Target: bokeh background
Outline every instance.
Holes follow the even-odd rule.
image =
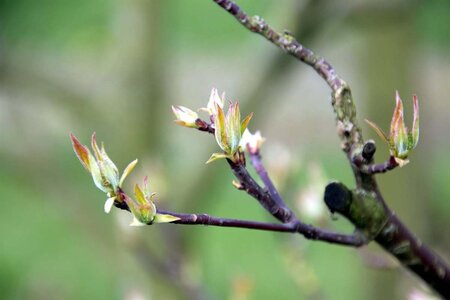
[[[73,154],[68,136],[71,131],[87,144],[93,130],[105,144],[109,154],[121,170],[135,157],[141,159],[126,188],[148,175],[159,206],[175,211],[207,213],[217,216],[272,221],[253,199],[231,187],[232,176],[224,163],[203,164],[218,147],[211,136],[174,125],[170,105],[181,104],[195,109],[206,105],[212,86],[226,92],[228,98],[240,101],[243,114],[255,113],[249,129],[260,129],[267,140],[263,150],[264,159],[284,197],[303,219],[318,225],[348,232],[352,229],[342,218],[333,221],[322,205],[323,186],[334,178],[353,186],[350,169],[339,147],[327,86],[312,70],[245,29],[211,1],[79,0],[0,0],[0,188],[2,203],[0,213],[0,290],[2,299],[426,299],[420,281],[399,267],[374,245],[362,251],[305,240],[299,236],[231,229],[165,225],[131,229],[131,215],[116,209],[109,216],[103,213],[104,195],[96,188]],[[378,140],[377,161],[387,158],[387,149],[362,120],[368,118],[387,130],[393,109],[395,89],[399,91],[405,101],[407,122],[412,122],[412,93],[418,93],[421,107],[421,140],[408,166],[379,177],[381,188],[389,204],[416,234],[448,260],[450,256],[450,133],[450,2],[446,0],[414,1],[242,0],[237,2],[251,14],[260,14],[277,29],[289,29],[302,42],[329,60],[351,85],[365,136]]]

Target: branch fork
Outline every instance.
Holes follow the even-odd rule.
[[[383,163],[374,165],[373,158],[376,150],[375,143],[371,140],[364,142],[361,129],[357,122],[355,106],[349,85],[340,77],[330,63],[301,44],[288,32],[279,33],[259,16],[249,17],[240,7],[230,0],[212,0],[236,18],[239,23],[251,31],[260,35],[282,50],[314,69],[317,74],[325,80],[331,90],[331,104],[336,116],[336,125],[342,148],[348,159],[354,174],[356,186],[352,190],[338,182],[331,182],[325,189],[324,201],[332,213],[339,213],[349,220],[355,227],[353,234],[341,234],[303,223],[286,204],[271,180],[263,164],[259,149],[261,143],[241,145],[251,114],[241,122],[238,104],[232,103],[226,117],[223,111],[224,94],[221,98],[213,88],[208,106],[202,109],[210,114],[210,123],[198,117],[196,112],[181,106],[172,107],[177,119],[178,124],[215,135],[216,140],[223,151],[214,158],[225,158],[237,181],[232,184],[256,199],[264,209],[281,223],[272,223],[214,217],[204,214],[187,214],[160,210],[153,204],[151,195],[135,189],[138,202],[132,202],[121,187],[123,180],[118,181],[118,170],[103,150],[98,148],[93,137],[93,142],[96,158],[91,155],[88,150],[72,137],[75,152],[86,169],[93,174],[94,183],[103,191],[108,193],[108,204],[131,212],[141,221],[151,226],[160,215],[169,223],[189,225],[203,225],[240,228],[278,232],[300,233],[307,239],[354,247],[358,247],[374,241],[399,260],[401,264],[417,275],[443,297],[450,298],[450,268],[448,264],[414,236],[387,205],[379,189],[374,175],[387,172],[405,164],[407,156],[416,145],[418,140],[418,104],[417,97],[413,96],[414,110],[413,130],[409,133],[403,123],[403,106],[397,92],[397,104],[391,124],[391,130],[388,138],[377,126],[370,122],[377,132],[381,133],[389,144],[392,155]],[[245,150],[247,150],[251,163],[265,187],[260,186],[247,170],[245,163]],[[130,169],[134,168],[135,163],[131,163]],[[125,170],[126,175],[132,170]]]
[[[336,123],[342,147],[348,158],[354,173],[356,187],[350,195],[357,195],[356,199],[365,201],[357,201],[359,208],[368,208],[363,202],[367,202],[375,207],[376,216],[370,216],[369,211],[359,210],[359,215],[351,210],[336,210],[347,218],[360,230],[369,231],[375,235],[369,237],[374,240],[400,261],[404,266],[416,274],[438,293],[445,298],[450,298],[450,265],[416,238],[398,218],[387,205],[379,189],[374,175],[388,171],[402,165],[402,161],[417,144],[418,139],[419,111],[417,97],[413,95],[414,113],[413,128],[411,132],[407,132],[403,119],[403,107],[400,97],[396,93],[396,108],[392,119],[390,136],[386,138],[390,144],[392,155],[384,164],[373,164],[372,156],[375,152],[375,148],[364,151],[364,141],[361,130],[356,119],[356,109],[350,88],[346,82],[339,77],[330,63],[318,56],[295,40],[292,36],[278,33],[259,17],[250,17],[231,0],[212,0],[232,15],[246,28],[262,36],[281,49],[313,68],[327,83],[332,91],[332,105],[336,115]],[[347,195],[348,188],[339,187],[325,190],[325,200],[327,204],[339,204],[344,206],[328,207],[332,209],[342,208],[352,207],[348,201],[338,201],[332,197],[333,193],[327,195],[327,191],[335,191],[336,195]],[[370,222],[360,222],[361,219]],[[376,219],[376,226],[372,225]],[[371,153],[368,157],[362,156]]]

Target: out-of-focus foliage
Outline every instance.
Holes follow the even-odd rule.
[[[158,205],[175,211],[207,213],[218,216],[269,221],[270,217],[251,198],[231,187],[232,176],[223,161],[208,165],[203,164],[217,148],[214,137],[174,125],[171,104],[197,108],[206,105],[212,86],[227,91],[227,99],[239,101],[242,115],[255,112],[249,127],[252,133],[259,129],[266,140],[261,153],[291,208],[299,208],[300,194],[311,186],[311,166],[320,166],[327,180],[338,179],[352,186],[351,171],[339,148],[327,87],[314,72],[243,28],[211,1],[73,0],[60,1],[0,0],[0,190],[2,197],[0,216],[0,290],[2,299],[136,299],[140,297],[156,299],[292,299],[404,299],[418,282],[398,270],[380,271],[374,269],[352,249],[305,241],[299,236],[232,229],[163,225],[129,228],[130,214],[113,209],[110,215],[103,214],[104,194],[97,190],[72,153],[69,136],[70,131],[86,141],[94,130],[102,137],[119,170],[137,156],[140,162],[124,185],[129,190],[147,174]],[[448,102],[450,2],[444,0],[422,1],[240,0],[239,4],[251,14],[260,14],[277,29],[288,29],[308,46],[328,59],[351,85],[355,96],[359,119],[369,118],[387,129],[392,112],[392,97],[396,89],[404,96],[417,93],[421,103],[421,141],[410,157],[410,165],[380,177],[380,184],[386,198],[401,218],[428,244],[448,258],[450,235],[444,228],[450,227],[449,178],[450,123]],[[323,226],[345,231],[352,229],[344,220],[333,221],[325,215],[310,219]],[[386,145],[378,142],[377,161],[384,161],[389,153]],[[366,139],[376,135],[364,125]],[[411,103],[405,103],[405,111],[412,111]],[[321,199],[322,195],[308,195],[312,199]]]
[[[5,43],[17,44],[27,47],[34,47],[46,49],[56,49],[62,51],[74,51],[84,47],[91,48],[103,46],[110,37],[110,26],[114,8],[118,1],[103,0],[87,1],[89,0],[73,1],[62,1],[48,0],[40,1],[24,0],[12,1],[2,0],[0,3],[0,22]]]
[[[418,10],[417,26],[419,31],[428,43],[430,42],[447,50],[450,46],[450,28],[449,24],[450,16],[450,3],[445,0],[433,0],[431,1],[426,1],[422,2]]]

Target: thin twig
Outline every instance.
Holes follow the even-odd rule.
[[[286,205],[283,200],[277,189],[274,185],[268,174],[268,173],[263,164],[262,161],[259,151],[255,153],[250,152],[250,156],[251,162],[257,173],[267,189],[272,198],[281,206],[286,207]]]
[[[242,189],[246,191],[250,195],[256,199],[262,206],[276,218],[284,223],[293,222],[291,221],[296,220],[294,213],[288,207],[284,205],[280,205],[270,193],[270,192],[266,190],[259,186],[259,185],[248,172],[246,168],[241,164],[228,160],[230,166],[233,173],[239,181]]]
[[[207,132],[211,134],[214,134],[215,130],[212,125],[212,124],[205,121],[199,118],[199,119],[196,120],[196,125],[198,125],[198,128],[196,128],[200,131]]]
[[[358,168],[358,170],[366,174],[371,175],[376,174],[385,173],[394,169],[399,166],[394,156],[390,156],[389,159],[382,163],[376,164],[372,163],[373,160],[371,155],[368,159],[364,157],[364,149],[366,148],[367,142],[365,146],[364,146],[362,155],[358,155],[352,159],[353,164]]]
[[[278,224],[245,220],[221,218],[210,216],[206,214],[193,214],[177,213],[166,211],[158,210],[159,213],[172,215],[180,219],[172,223],[175,224],[192,225],[200,225],[224,227],[229,227],[278,232],[295,233],[299,233],[308,239],[322,241],[335,244],[357,247],[364,245],[366,241],[363,236],[357,233],[353,234],[341,234],[326,230],[317,228],[311,225],[301,223],[301,222],[284,223]]]
[[[377,164],[365,165],[361,166],[360,170],[368,174],[375,174],[384,173],[388,171],[392,170],[399,166],[399,164],[398,164],[393,156],[390,157],[390,158],[383,163],[379,164]]]
[[[243,164],[234,162],[230,160],[227,160],[233,173],[239,181],[241,190],[245,190],[248,194],[256,199],[261,205],[265,209],[276,218],[284,223],[292,222],[297,219],[292,210],[288,207],[285,204],[274,185],[272,183],[259,158],[255,158],[255,162],[253,162],[254,158],[251,157],[253,164],[259,175],[263,181],[267,189],[268,190],[263,189],[253,178],[249,173]],[[214,135],[214,129],[212,124],[198,118],[196,122],[199,131],[207,132]]]
[[[207,225],[212,225],[230,227],[239,227],[243,228],[287,232],[299,232],[307,239],[324,241],[331,243],[358,247],[367,243],[365,236],[358,231],[351,235],[341,234],[315,227],[315,226],[303,223],[296,217],[292,210],[287,207],[264,167],[259,153],[250,153],[252,163],[261,179],[266,186],[267,190],[262,189],[249,173],[243,164],[227,160],[236,178],[239,179],[240,187],[253,197],[269,212],[276,218],[285,224],[279,224],[263,223],[230,219],[216,218],[203,214],[202,215],[188,214],[178,214],[168,213],[183,219],[174,223],[180,224]],[[202,125],[197,129],[214,134],[214,128],[208,123],[199,119],[196,124]]]

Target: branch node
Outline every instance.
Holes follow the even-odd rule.
[[[373,140],[369,140],[364,143],[364,144],[362,152],[362,156],[365,160],[370,161],[371,161],[376,151],[376,145],[374,141]]]
[[[256,15],[252,17],[250,22],[251,28],[252,31],[257,32],[262,32],[266,30],[268,26],[267,25],[267,24],[263,18],[257,15]]]
[[[337,212],[344,215],[348,212],[349,208],[352,203],[352,194],[350,190],[346,186],[341,183],[337,182],[333,182],[328,184],[325,189],[324,200],[331,213]]]

